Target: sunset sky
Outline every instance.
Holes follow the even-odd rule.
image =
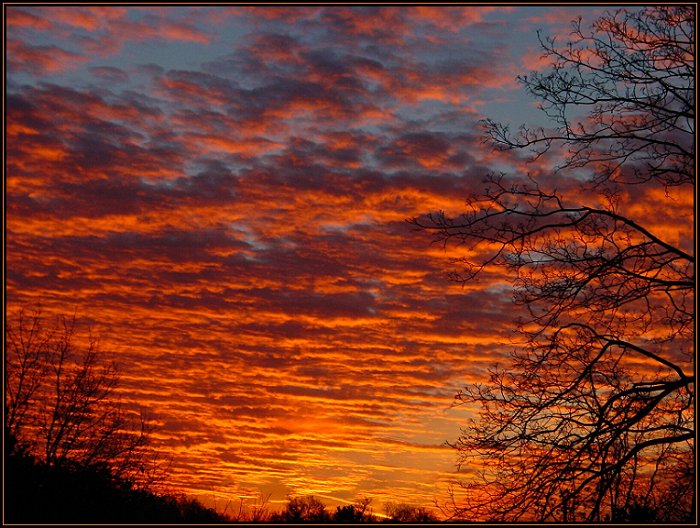
[[[457,213],[490,171],[546,173],[552,159],[530,168],[514,154],[496,154],[483,144],[478,120],[542,123],[542,115],[514,77],[542,67],[536,30],[566,40],[572,19],[582,14],[586,28],[604,9],[597,7],[91,7],[29,7],[6,5],[6,303],[9,310],[40,307],[48,314],[77,312],[82,328],[100,336],[100,348],[119,363],[122,399],[147,409],[156,427],[154,442],[173,459],[169,485],[216,506],[270,492],[275,506],[291,495],[313,494],[332,506],[368,496],[379,513],[387,500],[426,506],[444,500],[448,483],[465,475],[456,473],[457,454],[445,442],[457,439],[471,409],[451,407],[456,392],[466,384],[486,379],[486,369],[511,351],[516,312],[506,277],[488,273],[478,282],[460,286],[446,278],[460,249],[433,244],[428,233],[415,231],[405,220],[437,209]]]

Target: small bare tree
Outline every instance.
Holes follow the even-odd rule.
[[[484,194],[470,198],[467,213],[454,218],[439,212],[411,220],[418,228],[432,232],[442,243],[461,243],[471,250],[454,278],[468,282],[487,269],[502,269],[514,284],[515,301],[528,309],[520,328],[525,344],[513,353],[511,366],[493,368],[489,382],[467,387],[457,395],[457,402],[480,406],[482,410],[455,443],[462,464],[473,467],[482,461],[481,476],[456,487],[446,508],[452,516],[505,521],[689,521],[695,517],[694,400],[694,257],[691,236],[685,239],[655,228],[653,218],[640,215],[632,197],[658,188],[656,210],[682,209],[670,196],[694,192],[695,163],[694,110],[695,93],[694,44],[695,13],[693,6],[663,6],[609,13],[596,21],[589,35],[575,22],[571,42],[559,48],[554,39],[542,40],[545,53],[552,61],[550,70],[519,78],[553,121],[554,128],[524,128],[513,138],[506,125],[485,122],[489,142],[502,151],[530,150],[533,160],[561,159],[552,176],[511,178],[489,176]],[[691,215],[676,219],[678,227],[692,234]]]
[[[311,495],[312,496],[306,496],[290,497],[284,510],[276,514],[272,519],[273,522],[298,523],[302,522],[327,523],[331,520],[331,516],[322,501]]]
[[[259,523],[268,522],[272,514],[269,509],[269,503],[271,494],[260,492],[253,500],[249,502],[243,497],[239,498],[238,507],[238,511],[234,514],[229,514],[234,522],[245,523]],[[224,509],[223,513],[225,516],[231,503],[229,502]]]
[[[162,470],[154,452],[147,448],[148,428],[143,415],[135,416],[127,412],[116,398],[118,376],[114,363],[101,361],[96,340],[90,338],[82,354],[76,348],[76,317],[58,319],[55,325],[47,327],[40,311],[30,315],[21,310],[14,319],[8,320],[6,330],[5,395],[5,429],[27,452],[48,465],[67,465],[108,469],[113,477],[145,487],[150,486]]]
[[[426,508],[404,503],[396,503],[390,502],[385,504],[384,508],[387,518],[391,521],[405,523],[434,523],[438,522],[437,516],[431,511]]]

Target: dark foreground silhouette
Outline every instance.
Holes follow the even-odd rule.
[[[163,495],[135,488],[129,481],[117,479],[107,470],[96,467],[83,467],[75,465],[49,465],[38,461],[18,447],[12,437],[6,436],[4,518],[5,523],[220,523],[231,520],[193,499]]]

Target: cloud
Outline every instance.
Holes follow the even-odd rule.
[[[37,75],[61,73],[75,69],[88,60],[85,56],[64,49],[53,45],[28,45],[20,40],[10,39],[7,43],[7,54],[9,66],[13,70],[25,72]]]
[[[194,494],[231,484],[231,494],[273,484],[300,493],[320,490],[350,500],[367,485],[374,496],[423,503],[455,461],[441,443],[457,435],[464,417],[445,413],[461,384],[481,378],[491,361],[500,357],[513,324],[506,276],[485,273],[480,284],[457,285],[445,279],[457,249],[444,249],[406,223],[407,218],[439,209],[458,213],[497,161],[520,167],[521,158],[500,158],[484,149],[476,125],[479,105],[495,88],[505,92],[520,58],[493,42],[494,27],[505,22],[488,9],[283,6],[169,9],[62,7],[9,8],[7,119],[7,299],[10,307],[41,302],[47,313],[77,311],[122,366],[124,402],[149,408],[160,426],[155,438],[174,455],[173,484]],[[538,177],[547,177],[544,166],[531,168]]]
[[[117,83],[122,82],[126,82],[128,79],[128,74],[119,68],[106,66],[95,66],[90,68],[90,73],[95,77],[103,80],[107,82]]]
[[[420,6],[409,9],[410,16],[415,20],[428,22],[438,29],[447,30],[453,33],[469,26],[482,23],[486,15],[496,12],[503,13],[505,8],[500,7],[483,6],[453,7]]]
[[[25,28],[41,30],[45,30],[51,28],[51,23],[46,19],[14,6],[8,6],[6,13],[6,21],[9,28]]]
[[[110,6],[72,6],[66,7],[50,6],[20,8],[8,8],[8,34],[15,35],[11,49],[16,59],[10,63],[11,67],[37,75],[64,72],[76,67],[75,62],[88,62],[93,54],[103,58],[119,53],[127,43],[157,40],[188,43],[207,44],[211,41],[211,35],[206,31],[187,21],[187,16],[178,15],[175,10],[139,7],[130,10],[124,7]],[[33,46],[22,39],[31,40],[30,31],[41,33],[77,47],[76,51],[70,52],[54,44],[38,46]]]

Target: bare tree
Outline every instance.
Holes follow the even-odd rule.
[[[302,522],[327,523],[331,520],[331,516],[322,501],[313,496],[300,496],[298,497],[290,497],[284,510],[273,516],[272,521],[277,522],[298,523]]]
[[[115,365],[101,360],[96,340],[90,338],[81,354],[76,345],[76,317],[58,319],[55,325],[47,327],[40,311],[30,315],[21,310],[14,320],[8,320],[6,330],[5,397],[5,430],[27,451],[39,460],[49,465],[67,465],[108,469],[113,477],[146,487],[151,485],[162,469],[155,453],[147,447],[148,427],[143,414],[137,416],[124,409],[116,397],[118,378]]]
[[[372,499],[368,497],[363,497],[358,499],[352,504],[341,506],[337,506],[332,518],[332,523],[366,523],[377,522],[376,518],[372,513],[370,506]]]
[[[384,509],[388,519],[395,522],[410,523],[436,523],[438,520],[435,514],[426,508],[404,503],[396,503],[390,502],[385,504]]]
[[[554,38],[540,39],[544,56],[551,61],[551,70],[518,78],[530,94],[540,101],[540,107],[557,126],[553,129],[521,127],[515,138],[509,135],[509,126],[486,120],[488,132],[496,147],[503,150],[530,148],[536,158],[553,149],[566,151],[568,155],[561,167],[570,169],[594,167],[593,182],[613,181],[625,183],[642,183],[656,180],[670,186],[694,184],[695,104],[694,32],[695,14],[693,6],[652,7],[638,11],[622,10],[602,17],[594,23],[591,35],[583,32],[580,18],[573,23],[572,41],[559,48]]]
[[[261,492],[250,502],[243,497],[239,498],[238,507],[238,511],[234,514],[229,514],[234,522],[247,523],[259,523],[268,522],[272,515],[269,509],[269,503],[271,494]],[[223,515],[226,515],[231,502],[229,501],[223,511]],[[216,503],[214,509],[217,510]]]
[[[687,521],[695,518],[694,401],[694,260],[691,216],[676,218],[678,227],[690,235],[685,239],[662,230],[635,206],[635,197],[659,188],[657,210],[682,209],[670,196],[694,193],[695,131],[694,7],[662,6],[632,11],[625,9],[603,15],[586,34],[579,20],[574,22],[571,42],[559,47],[554,39],[540,40],[552,66],[548,71],[519,78],[553,122],[553,128],[521,128],[514,138],[506,125],[485,121],[487,138],[500,151],[531,152],[531,161],[560,159],[552,174],[508,179],[504,175],[488,177],[485,193],[468,199],[467,212],[455,218],[440,212],[411,220],[418,228],[432,232],[440,242],[466,245],[470,257],[458,260],[463,269],[452,276],[459,281],[475,280],[486,269],[501,269],[513,281],[515,302],[527,309],[519,327],[525,344],[512,353],[512,365],[492,369],[490,382],[467,387],[456,396],[458,404],[480,405],[481,411],[455,443],[462,465],[482,465],[480,476],[453,489],[447,508],[451,515],[503,521]]]

